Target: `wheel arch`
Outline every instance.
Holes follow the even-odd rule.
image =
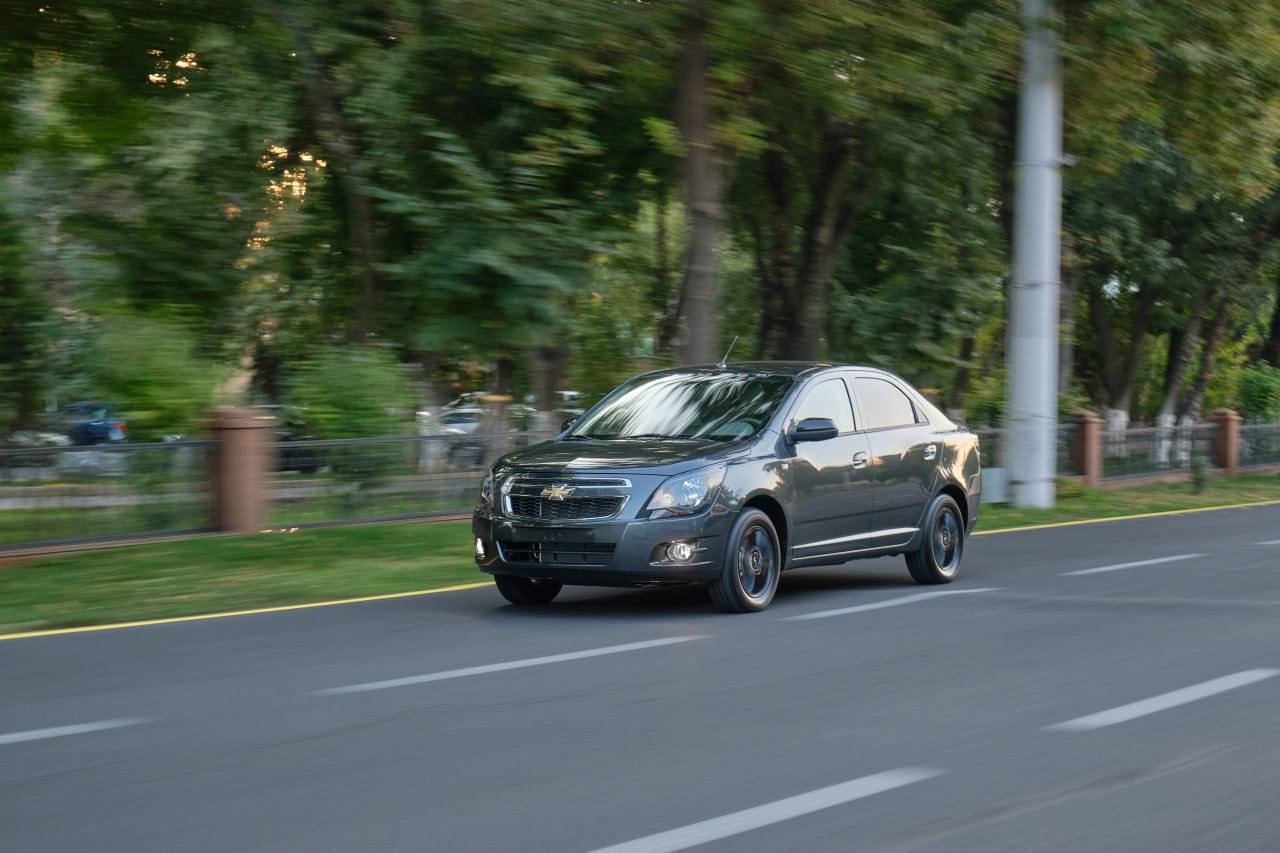
[[[967,531],[970,517],[970,509],[968,503],[968,498],[965,492],[958,484],[951,482],[945,482],[937,491],[934,496],[934,500],[939,495],[945,494],[953,498],[956,502],[960,510],[963,527]]]
[[[759,492],[749,497],[742,505],[742,509],[753,508],[764,512],[770,519],[777,533],[782,554],[782,564],[785,569],[788,562],[790,538],[791,540],[790,522],[782,503],[774,496],[766,492]]]

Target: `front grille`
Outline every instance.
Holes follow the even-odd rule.
[[[503,558],[506,562],[558,566],[607,566],[611,560],[615,549],[614,543],[568,543],[499,541],[498,545]]]
[[[511,514],[521,518],[544,520],[576,520],[608,518],[617,513],[623,504],[624,497],[567,497],[558,501],[534,495],[513,495],[508,496]]]
[[[630,480],[615,477],[561,476],[539,474],[516,474],[502,484],[506,512],[511,517],[531,520],[560,521],[599,520],[613,517],[621,511],[630,493]]]

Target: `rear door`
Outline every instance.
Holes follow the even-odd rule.
[[[795,489],[792,559],[800,565],[819,563],[826,558],[866,546],[874,506],[873,487],[869,470],[870,450],[866,436],[859,431],[845,382],[839,375],[818,379],[804,393],[789,417],[788,430],[805,418],[830,418],[841,432],[827,441],[793,443],[792,479]]]
[[[870,444],[871,468],[874,473],[875,507],[871,521],[874,545],[878,547],[906,543],[916,531],[935,481],[940,444],[935,438],[932,428],[904,390],[895,382],[881,376],[854,374],[853,389]]]

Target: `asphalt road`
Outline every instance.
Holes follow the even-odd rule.
[[[18,851],[357,851],[378,850],[591,851],[620,844],[619,849],[977,851],[1099,850],[1280,851],[1280,506],[986,536],[970,539],[962,580],[943,588],[915,587],[897,558],[787,575],[773,608],[760,615],[714,614],[699,590],[569,590],[551,607],[524,611],[506,607],[492,589],[257,616],[0,642],[0,849]]]

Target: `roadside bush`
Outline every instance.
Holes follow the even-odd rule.
[[[406,435],[413,422],[407,413],[412,396],[410,385],[392,353],[383,348],[370,346],[342,347],[327,347],[317,352],[302,365],[290,385],[292,403],[296,406],[309,433],[317,438],[335,439]],[[388,479],[412,457],[412,448],[398,443],[379,443],[334,447],[323,450],[319,456],[335,476],[353,485],[355,490],[347,494],[348,509],[352,510],[361,493]]]
[[[129,423],[129,438],[133,441],[158,441],[168,434],[190,434],[205,420],[214,402],[222,372],[212,361],[200,357],[193,346],[191,335],[177,323],[137,315],[119,314],[104,318],[92,343],[86,350],[82,367],[94,396],[114,404]]]
[[[291,401],[298,408],[309,432],[318,438],[333,439],[406,434],[412,422],[405,413],[412,400],[411,389],[394,355],[384,348],[372,346],[324,347],[305,361],[291,383]]]
[[[1239,383],[1239,393],[1243,417],[1248,421],[1273,421],[1280,415],[1280,370],[1265,364],[1257,364],[1243,371]]]

